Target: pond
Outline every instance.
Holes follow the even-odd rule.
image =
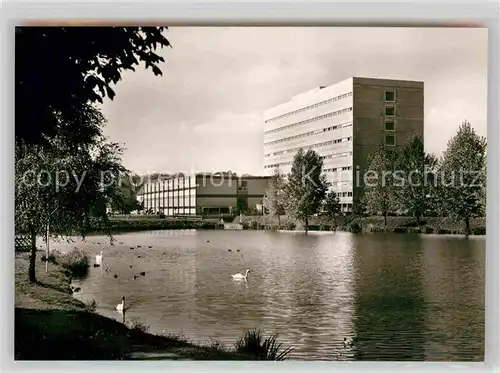
[[[485,237],[471,237],[395,234],[309,233],[311,234],[256,231],[152,231],[115,235],[116,242],[112,247],[106,236],[87,237],[86,242],[52,244],[62,252],[74,246],[85,248],[94,256],[103,250],[103,267],[90,269],[89,277],[79,282],[83,290],[76,296],[85,301],[96,299],[99,313],[121,320],[115,308],[123,295],[126,299],[126,320],[137,318],[149,325],[151,333],[181,333],[192,341],[207,342],[212,338],[231,346],[246,330],[258,328],[266,334],[278,332],[280,341],[295,348],[290,358],[302,360],[377,360],[480,361],[484,359],[484,299]],[[230,275],[244,272],[251,269],[247,282],[235,282]],[[344,336],[355,341],[351,346],[343,346]]]

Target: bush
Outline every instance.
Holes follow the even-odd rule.
[[[399,226],[398,226],[394,228],[394,232],[397,233],[406,233],[408,232],[408,228]]]
[[[486,235],[486,227],[476,227],[471,229],[471,234],[476,235]]]
[[[265,338],[258,330],[247,331],[244,336],[237,341],[235,345],[236,352],[252,356],[259,360],[267,360],[280,361],[285,360],[288,354],[292,351],[291,347],[282,350],[282,343],[277,343],[277,335],[275,334]]]
[[[291,221],[285,221],[287,222],[283,222],[282,227],[283,230],[295,230],[297,225],[297,224]]]
[[[89,264],[89,257],[87,253],[77,248],[75,248],[67,253],[61,256],[60,262],[62,267],[69,272],[70,276],[76,278],[81,278],[86,276],[88,272]]]
[[[138,331],[144,333],[148,333],[150,326],[145,323],[141,321],[137,318],[132,318],[128,324],[129,329],[133,330],[134,331]]]
[[[423,226],[422,233],[428,234],[430,234],[434,233],[434,229],[432,227],[426,226],[424,228]]]
[[[348,231],[352,233],[360,233],[362,230],[361,226],[358,222],[354,221],[351,221],[347,226]]]
[[[52,264],[57,264],[57,258],[55,254],[53,253],[49,253],[48,262]],[[47,260],[47,258],[45,254],[43,254],[40,259],[41,259],[42,262],[46,262]]]
[[[94,312],[96,310],[97,306],[97,303],[94,298],[93,300],[85,303],[85,309],[89,312]]]

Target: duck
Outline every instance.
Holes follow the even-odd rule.
[[[232,275],[233,280],[245,280],[246,282],[248,275],[249,272],[250,274],[250,270],[248,268],[245,273],[245,275],[243,275],[240,273]]]
[[[228,249],[228,252],[232,252],[232,250],[230,249]]]
[[[148,245],[148,248],[152,248],[151,244],[149,247]]]
[[[122,312],[125,310],[125,298],[126,297],[122,296],[121,303],[116,306],[116,310]]]
[[[145,276],[145,272],[140,272],[141,277],[142,276]]]
[[[115,275],[113,276],[115,279],[119,277],[118,276],[117,274],[113,274]]]
[[[137,245],[137,248],[141,248],[142,246],[141,245]]]
[[[237,249],[237,252],[240,252],[240,249]]]
[[[353,345],[353,341],[352,340],[348,340],[345,336],[343,342],[344,347],[351,347]]]
[[[99,255],[96,255],[95,260],[95,265],[99,266],[102,265],[103,254],[103,250],[102,252],[101,250]]]
[[[132,278],[132,280],[135,280],[139,277],[137,275],[133,275]]]
[[[130,247],[130,250],[134,250],[135,248],[134,247]]]

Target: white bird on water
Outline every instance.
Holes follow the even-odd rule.
[[[102,265],[103,254],[103,250],[102,252],[101,250],[99,255],[96,255],[95,262],[95,264],[100,266],[101,265]]]
[[[125,310],[125,298],[123,295],[122,298],[121,303],[116,306],[116,310],[122,312]]]
[[[250,274],[250,270],[248,268],[245,273],[245,275],[243,275],[240,273],[232,275],[233,280],[245,280],[246,282],[248,275],[249,272]]]

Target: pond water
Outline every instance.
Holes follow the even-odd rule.
[[[84,242],[51,244],[62,251],[76,246],[84,248],[94,256],[102,250],[104,266],[90,269],[89,277],[79,282],[82,289],[76,296],[85,301],[96,299],[99,313],[121,320],[114,307],[126,296],[126,320],[137,318],[150,326],[150,331],[158,334],[165,332],[182,334],[194,341],[208,342],[212,337],[229,346],[248,329],[258,328],[266,334],[278,332],[280,341],[295,348],[290,358],[304,360],[381,360],[480,361],[484,359],[484,299],[485,237],[473,237],[468,240],[457,236],[390,234],[313,233],[309,234],[257,231],[152,231],[116,235],[113,247],[106,236],[91,236]],[[247,268],[251,270],[247,282],[235,282],[230,275],[244,272]],[[343,347],[344,336],[356,342],[351,346]]]

